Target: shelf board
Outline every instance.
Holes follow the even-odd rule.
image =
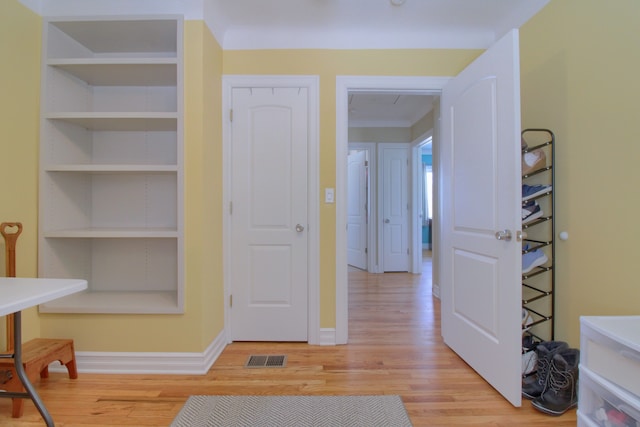
[[[93,86],[175,86],[177,82],[177,58],[147,58],[143,59],[131,58],[100,58],[78,59],[48,59],[48,65],[65,71]]]
[[[55,165],[44,166],[44,170],[48,172],[87,172],[92,173],[115,172],[138,172],[142,173],[153,172],[177,172],[177,165],[145,165],[133,164],[129,165],[115,164],[59,164]]]
[[[177,238],[179,233],[176,228],[85,228],[81,229],[66,229],[45,231],[42,235],[46,238]]]
[[[126,291],[98,292],[89,290],[39,305],[39,312],[44,313],[93,313],[116,314],[178,314],[183,313],[183,308],[179,306],[176,292],[172,291],[124,292]]]
[[[133,19],[129,20],[121,19],[106,20],[102,18],[89,19],[65,20],[53,18],[49,20],[49,24],[56,27],[95,54],[104,54],[134,52],[157,52],[161,53],[170,52],[175,54],[178,50],[177,37],[179,22],[175,19]]]
[[[117,131],[176,131],[178,124],[178,115],[174,112],[65,112],[63,113],[49,113],[45,115],[45,119],[56,120],[60,120],[92,130]]]

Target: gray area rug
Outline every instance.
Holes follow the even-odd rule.
[[[246,426],[273,427],[342,426],[355,427],[364,426],[397,427],[412,426],[400,397],[395,395],[369,396],[218,396],[196,395],[190,397],[172,423],[170,427],[195,427],[214,426],[235,427]]]

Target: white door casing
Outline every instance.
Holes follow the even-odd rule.
[[[369,92],[377,90],[427,95],[439,94],[451,77],[431,76],[336,76],[336,244],[335,248],[336,270],[336,319],[335,336],[337,344],[348,343],[348,279],[346,258],[347,246],[346,225],[347,211],[346,207],[347,169],[347,157],[349,144],[348,129],[348,100],[350,92]],[[379,224],[376,210],[371,212],[371,223]],[[372,198],[377,196],[372,182]],[[378,204],[372,200],[372,207]]]
[[[223,97],[234,113],[225,131],[225,156],[229,161],[225,166],[225,200],[230,208],[225,220],[225,290],[229,303],[225,308],[227,340],[300,341],[318,343],[319,331],[318,253],[317,242],[317,78],[226,76]]]
[[[515,238],[520,228],[520,115],[518,33],[513,29],[444,87],[442,99],[441,192],[442,196],[441,235],[441,258],[442,332],[445,342],[507,399],[515,406],[521,406],[521,243]],[[510,241],[498,240],[495,232],[508,229],[513,236]]]
[[[363,270],[367,270],[368,214],[367,158],[367,152],[363,150],[350,153],[348,157],[348,204],[347,208],[348,264]]]
[[[409,144],[401,143],[381,143],[379,147],[378,157],[382,166],[380,173],[382,209],[381,215],[382,241],[380,246],[382,258],[382,272],[405,272],[409,270],[409,210],[408,185],[409,177],[408,172]]]

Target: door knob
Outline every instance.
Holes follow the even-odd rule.
[[[512,237],[511,231],[507,229],[506,229],[502,231],[497,231],[495,234],[496,239],[499,240],[510,241]]]
[[[390,223],[390,220],[389,219],[385,219],[384,222],[385,223]]]
[[[299,233],[303,231],[304,231],[304,226],[300,225],[302,224],[297,224],[295,228],[295,230]]]

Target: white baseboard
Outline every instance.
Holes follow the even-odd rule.
[[[321,328],[320,331],[319,341],[319,345],[326,345],[324,346],[336,345],[336,332],[335,328]]]
[[[223,330],[202,353],[194,353],[126,352],[76,352],[76,364],[79,373],[130,374],[174,374],[199,375],[207,373],[210,368],[226,346],[227,342]],[[65,367],[56,362],[49,367],[50,372],[67,372]]]

